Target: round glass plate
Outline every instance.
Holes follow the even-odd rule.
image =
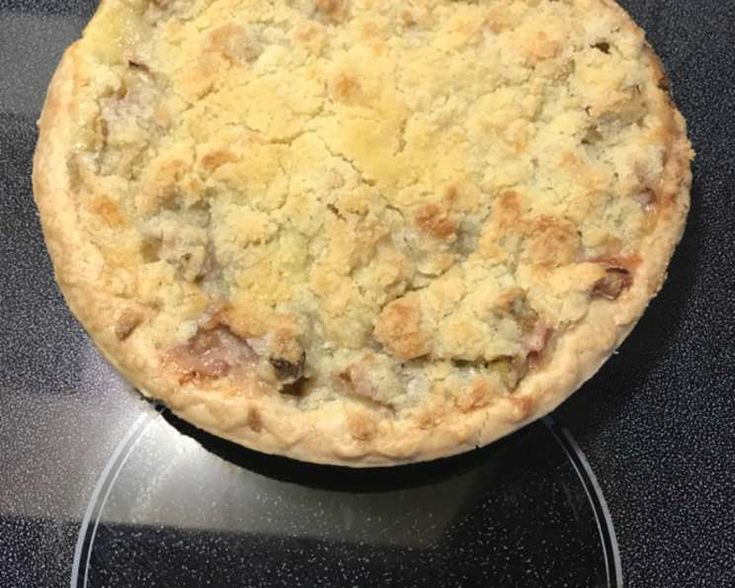
[[[252,452],[198,431],[166,412],[150,412],[134,424],[117,448],[98,483],[82,525],[75,554],[71,586],[297,586],[528,585],[621,586],[620,562],[614,533],[605,502],[586,459],[566,429],[547,418],[488,448],[430,463],[390,468],[363,470],[311,465]]]

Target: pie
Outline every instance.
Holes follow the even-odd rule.
[[[551,411],[592,375],[622,342],[660,287],[687,216],[693,154],[661,64],[630,17],[611,0],[104,0],[81,38],[67,50],[52,81],[42,116],[34,169],[34,190],[57,280],[69,306],[102,352],[140,391],[202,429],[253,449],[307,461],[355,466],[379,466],[433,459],[486,445]]]

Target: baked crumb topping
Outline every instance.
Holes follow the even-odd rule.
[[[123,345],[139,336],[154,340],[162,362],[184,385],[241,387],[256,380],[260,389],[283,394],[306,409],[341,396],[389,413],[416,406],[430,396],[450,394],[460,411],[472,411],[513,392],[521,379],[544,360],[545,353],[597,303],[614,304],[634,284],[640,246],[672,203],[665,176],[672,113],[655,105],[667,101],[665,81],[652,79],[645,62],[643,33],[624,24],[621,14],[594,0],[411,1],[383,0],[106,0],[81,40],[94,62],[94,75],[81,81],[75,147],[67,163],[75,185],[81,222],[105,260],[99,286],[135,304],[136,311],[121,314],[114,332]],[[376,427],[358,411],[349,417],[356,439],[374,437]]]

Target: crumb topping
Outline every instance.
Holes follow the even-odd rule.
[[[99,286],[132,303],[114,328],[121,346],[141,336],[153,340],[162,364],[182,383],[236,390],[256,382],[261,393],[279,393],[306,409],[342,396],[356,400],[348,422],[354,439],[368,439],[377,434],[362,405],[390,413],[422,404],[428,396],[452,394],[459,411],[472,411],[506,395],[595,304],[615,304],[634,284],[640,247],[673,200],[664,188],[671,114],[653,106],[667,100],[665,81],[654,79],[645,63],[643,35],[617,10],[598,0],[411,0],[105,0],[81,40],[95,66],[80,83],[75,147],[68,161],[83,226],[105,260]],[[260,415],[252,413],[251,429],[261,428]]]

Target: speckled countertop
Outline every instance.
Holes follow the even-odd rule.
[[[85,0],[0,0],[0,439],[0,586],[145,585],[403,585],[606,585],[653,586],[735,586],[735,107],[735,0],[623,0],[667,66],[697,154],[692,209],[686,234],[674,259],[666,286],[620,351],[587,386],[552,417],[493,448],[456,461],[389,473],[360,474],[311,467],[243,452],[199,434],[140,400],[98,355],[70,315],[54,285],[31,195],[30,177],[35,128],[46,85],[63,48],[76,37],[97,3]]]

